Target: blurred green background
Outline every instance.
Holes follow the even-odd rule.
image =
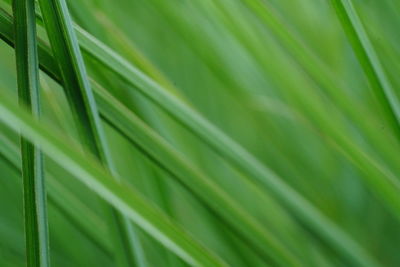
[[[379,188],[379,181],[388,177],[398,182],[400,170],[400,149],[398,135],[373,91],[333,9],[328,0],[116,0],[77,0],[68,2],[73,19],[77,24],[110,47],[196,110],[248,150],[360,244],[381,266],[400,266],[400,237],[399,218]],[[349,266],[324,243],[265,190],[243,179],[243,175],[156,106],[131,89],[130,85],[103,67],[86,54],[85,61],[89,74],[93,77],[227,192],[307,266]],[[111,127],[105,124],[108,139],[120,176],[162,209],[190,234],[232,266],[266,266],[274,264],[257,253],[190,192]],[[46,165],[55,178],[48,182],[49,198],[49,216],[51,260],[53,266],[115,266],[112,247],[107,235],[107,223],[97,196],[72,178],[47,157]],[[11,150],[18,156],[18,136],[0,123],[0,266],[24,266],[25,257],[22,208],[22,183],[18,169],[10,161]],[[394,90],[399,96],[400,80],[400,2],[396,0],[353,0],[353,4],[362,21]],[[42,72],[41,77],[43,118],[72,139],[77,136],[65,97],[59,86]],[[182,266],[186,265],[143,232],[139,232],[148,266]],[[16,93],[16,78],[14,50],[0,41],[0,90]],[[76,220],[89,221],[96,230],[89,235]],[[8,1],[3,0],[0,6],[9,11]],[[46,39],[44,29],[38,28],[41,38]]]

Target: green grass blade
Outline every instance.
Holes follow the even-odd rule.
[[[332,123],[327,123],[333,114],[325,114],[319,109],[318,104],[310,102],[307,106],[309,110],[309,116],[315,119],[318,123],[319,127],[323,128],[335,142],[341,145],[339,151],[351,160],[355,166],[365,173],[363,177],[364,182],[368,185],[371,191],[374,192],[395,216],[399,218],[400,212],[400,200],[398,196],[399,184],[392,170],[383,164],[381,164],[379,159],[375,155],[356,145],[350,139],[343,135],[343,129],[339,129],[337,124],[335,127]],[[297,47],[301,46],[287,32],[282,38],[288,47],[293,48],[296,52],[299,48],[298,55],[303,49]],[[369,141],[375,143],[380,147],[382,143],[381,134],[378,129],[373,129],[375,133],[370,133],[375,137]],[[329,77],[327,80],[323,79],[317,82],[323,87],[330,91],[336,91],[336,87],[330,88]],[[310,56],[302,60],[298,59],[299,63],[306,61],[315,62]],[[336,94],[336,98],[338,102],[345,101],[340,94]],[[362,131],[367,132],[369,128],[364,123]],[[307,70],[313,77],[313,72],[308,66]],[[357,114],[358,121],[365,121],[360,118],[360,114]],[[389,157],[394,157],[392,152],[396,151],[390,151]],[[348,104],[343,104],[342,109],[348,110],[344,107]],[[300,93],[297,98],[304,97]],[[357,113],[357,110],[353,110],[351,113]],[[309,53],[302,53],[303,57]],[[273,24],[279,22],[273,21]],[[332,146],[337,149],[336,145]],[[320,67],[320,64],[315,65]],[[333,143],[329,142],[330,146]]]
[[[296,265],[298,260],[270,233],[264,229],[258,222],[253,219],[251,215],[243,210],[238,203],[222,190],[208,177],[203,173],[189,160],[175,149],[111,95],[97,85],[93,87],[95,90],[96,99],[99,104],[100,110],[103,118],[129,140],[134,144],[142,148],[151,159],[169,172],[192,191],[196,195],[209,207],[220,216],[251,244],[256,248],[273,259],[280,264],[287,263],[285,264]]]
[[[112,173],[115,172],[109,153],[97,109],[90,86],[86,76],[86,70],[75,35],[68,9],[64,0],[44,1],[39,1],[47,32],[49,36],[51,45],[57,60],[61,73],[64,88],[75,118],[82,141],[86,144],[90,151],[104,163]],[[122,217],[114,211],[111,211],[111,216],[115,222],[112,228],[118,240],[116,240],[118,256],[119,265],[125,265],[130,266],[136,263],[142,265],[144,257],[139,240],[127,219]]]
[[[44,178],[43,159],[39,148],[25,138],[21,138],[21,148],[23,187],[24,219],[26,248],[27,266],[32,267],[45,267],[50,265],[49,247],[48,238],[48,228],[45,183]],[[40,101],[38,76],[39,74],[39,67],[36,40],[36,21],[34,1],[26,0],[13,2],[16,63],[17,69],[18,95],[20,103],[29,107],[35,117],[40,117]]]
[[[90,240],[92,240],[94,244],[106,253],[110,254],[112,250],[109,242],[106,237],[107,235],[107,227],[103,220],[97,215],[84,203],[79,199],[67,188],[63,185],[61,181],[57,180],[57,171],[48,166],[48,170],[46,173],[46,182],[48,194],[48,203],[59,209],[62,213],[72,224],[76,226],[78,230]],[[0,154],[9,162],[11,167],[20,175],[21,173],[21,159],[16,145],[14,144],[4,136],[0,134]],[[80,215],[82,214],[86,215],[83,217]]]
[[[132,142],[140,147],[158,164],[169,172],[196,194],[204,203],[222,217],[237,232],[254,247],[263,254],[279,263],[286,263],[292,265],[296,265],[297,259],[269,232],[256,221],[245,211],[238,204],[207,177],[182,155],[146,125],[130,111],[126,108],[117,100],[103,89],[94,83],[93,87],[100,110],[103,118]],[[46,72],[60,81],[57,71],[51,70],[52,62],[43,66]],[[45,48],[41,44],[40,48],[44,56]],[[45,62],[52,59],[49,57],[45,57]]]
[[[243,2],[264,24],[272,32],[274,36],[285,51],[296,64],[306,75],[312,79],[319,88],[322,94],[327,94],[334,104],[339,107],[342,112],[352,119],[354,125],[360,127],[360,129],[369,139],[371,143],[376,144],[376,147],[383,148],[386,146],[385,151],[388,151],[387,143],[380,138],[382,134],[377,127],[371,126],[369,121],[365,121],[365,113],[367,113],[367,109],[350,98],[347,93],[353,89],[350,86],[340,81],[326,64],[317,56],[315,52],[302,42],[276,13],[278,12],[268,3],[255,0],[247,0]],[[240,30],[243,36],[241,40],[244,43],[249,43],[251,53],[259,49],[258,53],[262,54],[265,49],[264,45],[258,39],[257,35],[247,33],[252,31],[249,26]],[[230,14],[233,21],[236,14]],[[254,57],[258,59],[256,51]],[[253,43],[258,44],[256,47]],[[269,64],[268,59],[265,61]],[[266,34],[262,32],[258,34]],[[395,152],[391,151],[387,154]]]
[[[296,192],[289,187],[278,177],[243,148],[220,131],[185,104],[175,97],[167,92],[161,87],[103,44],[82,30],[77,28],[78,36],[83,49],[89,53],[112,70],[134,85],[138,85],[138,89],[144,94],[160,106],[208,144],[237,167],[264,187],[273,192],[275,197],[281,201],[293,214],[300,219],[328,243],[332,248],[349,261],[362,266],[374,266],[374,261],[364,251],[364,250],[335,225],[333,224],[307,201]],[[48,70],[49,73],[54,76],[54,71]],[[49,59],[47,56],[43,59]]]
[[[74,176],[94,191],[102,198],[109,203],[134,222],[146,232],[179,256],[189,264],[196,266],[226,266],[223,262],[204,248],[172,223],[164,213],[150,205],[140,194],[122,182],[117,182],[115,178],[101,167],[98,163],[86,155],[78,152],[74,145],[66,143],[64,139],[50,131],[51,127],[48,125],[43,125],[34,120],[26,112],[12,104],[12,102],[3,94],[0,101],[0,119],[7,125],[13,129],[22,133],[25,137],[34,142],[39,144],[43,151]]]
[[[83,49],[93,57],[127,81],[133,85],[145,96],[158,105],[174,118],[198,137],[234,166],[245,173],[251,180],[260,185],[270,192],[293,213],[297,217],[307,225],[329,244],[335,250],[345,258],[354,263],[363,266],[372,266],[374,261],[365,253],[363,249],[350,238],[340,229],[319,212],[315,207],[285,183],[279,177],[241,146],[205,119],[186,104],[164,89],[144,74],[106,46],[82,30],[77,30],[78,38]]]
[[[38,39],[38,50],[39,62],[40,66],[46,73],[48,75],[53,79],[62,85],[61,75],[57,64],[52,55],[50,48]],[[13,27],[13,19],[4,9],[0,8],[0,38],[9,45],[14,48],[15,47],[15,43]]]
[[[267,231],[247,213],[234,201],[214,183],[194,166],[191,162],[187,160],[142,122],[136,116],[110,95],[96,84],[93,87],[99,106],[102,117],[132,142],[142,148],[158,164],[170,172],[195,193],[209,207],[222,216],[233,228],[237,232],[259,251],[278,262],[285,262],[295,265],[298,261],[272,234]],[[52,62],[52,58],[46,53],[46,48],[41,44],[39,47],[44,70],[52,77],[59,81],[59,75]]]
[[[400,101],[397,96],[391,83],[387,76],[376,52],[360,19],[353,5],[351,0],[331,0],[332,3],[335,8],[337,15],[346,34],[348,39],[351,44],[361,66],[370,84],[388,117],[390,118],[394,128],[400,136]]]
[[[56,1],[40,1],[41,10],[44,18],[45,27],[50,39],[51,47],[56,57],[56,61],[60,69],[60,72],[67,98],[72,108],[75,119],[82,141],[91,152],[102,161],[106,163],[108,159],[103,148],[104,144],[105,138],[98,119],[97,112],[90,86],[86,78],[86,70],[80,52],[80,50],[76,43],[74,32],[70,25],[70,19],[65,1]]]

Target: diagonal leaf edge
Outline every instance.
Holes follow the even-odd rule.
[[[120,56],[76,26],[79,40],[83,48],[88,49],[88,53],[114,71],[125,79],[130,83],[139,85],[144,87],[137,88],[179,121],[186,127],[193,130],[191,131],[222,155],[225,155],[228,160],[255,180],[261,182],[262,187],[271,188],[275,196],[291,210],[295,216],[301,219],[305,224],[313,226],[312,230],[314,231],[336,250],[339,254],[348,259],[348,261],[361,266],[375,266],[374,260],[357,244],[350,238],[344,232],[331,222],[317,210],[313,206],[285,184],[280,181],[280,179],[260,162],[252,156],[248,157],[249,153],[240,146],[201,117],[199,121],[195,119],[193,123],[185,124],[187,116],[194,118],[200,117],[197,113],[188,115],[184,113],[177,114],[174,111],[174,103],[178,103],[178,109],[189,110],[191,114],[192,110],[178,99],[164,92],[158,85],[148,78],[133,66],[126,62]],[[203,129],[207,129],[206,133],[196,130],[199,125]],[[95,53],[106,53],[100,59]],[[54,76],[57,72],[50,69],[49,74]],[[232,147],[224,148],[225,144],[232,144]],[[44,54],[44,59],[49,59],[48,55]],[[230,151],[237,152],[230,155]],[[145,89],[151,91],[146,93]],[[211,129],[212,134],[207,131]],[[216,141],[211,139],[216,137]],[[219,139],[222,143],[217,143]],[[241,158],[245,161],[240,162]],[[237,154],[239,158],[235,158]]]
[[[70,222],[84,235],[96,245],[99,249],[103,251],[109,256],[112,250],[106,237],[107,233],[107,228],[105,223],[86,205],[79,199],[55,177],[56,172],[49,165],[46,174],[46,184],[48,195],[48,203],[61,211]],[[10,166],[14,170],[19,174],[21,173],[20,155],[18,153],[18,149],[15,144],[14,144],[0,133],[0,153]],[[85,214],[84,218],[79,214]],[[96,228],[92,227],[96,224]]]
[[[162,244],[175,253],[188,263],[195,266],[225,266],[225,264],[218,258],[199,244],[170,221],[166,215],[151,205],[136,191],[120,182],[119,183],[93,159],[87,155],[77,152],[73,145],[66,143],[63,139],[48,130],[52,128],[47,125],[45,126],[32,119],[25,111],[17,107],[4,95],[0,98],[0,119],[7,125],[41,147],[42,151],[52,158],[75,177],[85,184],[111,205],[134,222],[146,232],[162,243]]]
[[[94,84],[97,101],[100,101],[100,106],[103,117],[114,127],[124,134],[133,143],[145,149],[152,159],[169,171],[189,188],[210,207],[219,212],[226,221],[260,251],[274,259],[278,262],[290,262],[293,266],[298,260],[294,258],[276,238],[256,221],[248,214],[231,198],[210,180],[193,167],[193,165],[186,162],[180,154],[176,154],[170,146],[135,116],[116,100],[114,102],[118,108],[109,103],[113,101],[113,97]],[[54,67],[53,59],[49,56],[45,47],[39,46],[42,58],[46,65],[41,65],[47,73],[58,81],[60,80],[58,75],[57,68],[52,69],[48,69],[49,65]],[[114,114],[118,114],[129,126],[119,123]],[[107,119],[106,112],[110,112],[114,117]],[[225,207],[229,208],[229,212],[218,207]],[[164,155],[168,156],[166,160],[159,156]],[[194,181],[190,178],[197,178]],[[146,143],[154,145],[149,146]],[[202,188],[205,190],[203,193]]]
[[[335,9],[337,16],[359,62],[374,92],[381,104],[384,110],[391,120],[394,128],[399,135],[400,131],[400,101],[395,93],[392,85],[387,76],[364,27],[354,7],[351,0],[330,0]]]
[[[40,4],[45,26],[49,37],[51,46],[58,64],[67,98],[72,109],[74,117],[82,142],[87,145],[88,149],[114,174],[115,168],[109,153],[107,143],[91,88],[87,76],[85,67],[76,38],[67,6],[65,0],[39,0]],[[136,264],[141,267],[146,266],[144,259],[144,253],[139,239],[136,232],[126,218],[118,214],[115,210],[111,209],[110,212],[112,222],[111,230],[115,232],[112,236],[118,248],[116,260],[120,266],[128,266]]]

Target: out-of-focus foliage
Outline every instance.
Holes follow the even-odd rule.
[[[369,78],[356,49],[351,43],[332,3],[352,3],[394,93],[394,97],[400,97],[400,34],[400,2],[396,0],[367,1],[353,0],[191,0],[72,0],[67,2],[74,22],[155,81],[165,91],[200,114],[233,140],[231,144],[239,144],[310,204],[344,235],[379,266],[400,266],[400,220],[400,156],[399,133]],[[152,142],[134,145],[109,122],[103,120],[108,143],[119,177],[171,218],[173,222],[206,248],[231,266],[288,266],[255,245],[262,238],[250,237],[253,230],[232,226],[228,218],[235,218],[225,206],[210,207],[213,197],[208,191],[195,190],[200,176],[212,181],[221,194],[235,201],[246,214],[245,222],[250,221],[262,226],[262,233],[268,232],[301,266],[352,266],[351,258],[365,257],[360,254],[347,257],[317,229],[283,200],[289,193],[277,194],[274,190],[255,182],[245,170],[233,161],[242,155],[225,156],[211,147],[209,141],[197,137],[209,132],[192,133],[205,128],[188,126],[145,97],[136,86],[99,62],[87,47],[82,52],[93,87],[103,88],[148,125],[146,133],[158,133],[166,145],[166,153],[152,155],[142,147]],[[115,266],[115,248],[108,233],[112,232],[103,203],[90,189],[74,179],[57,158],[46,157],[51,266]],[[25,256],[22,204],[22,184],[19,167],[19,135],[1,122],[0,132],[0,266],[24,266]],[[46,127],[68,142],[79,142],[78,133],[62,87],[41,71],[42,119]],[[144,252],[144,259],[136,264],[147,266],[184,266],[188,265],[139,226],[137,235]],[[14,49],[0,41],[0,89],[3,95],[16,96],[16,71]],[[42,22],[38,21],[38,34],[46,46],[48,41]],[[0,7],[11,14],[9,1],[1,0]],[[171,150],[179,156],[170,158]],[[114,124],[131,122],[122,120]]]

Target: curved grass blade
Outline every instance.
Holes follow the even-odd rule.
[[[110,157],[105,137],[98,114],[97,109],[87,77],[85,67],[75,35],[68,9],[64,0],[43,0],[39,1],[49,39],[60,69],[64,87],[69,103],[72,108],[75,121],[82,140],[93,154],[114,173],[114,167]],[[112,229],[115,233],[117,247],[115,251],[119,254],[117,258],[119,265],[130,266],[136,264],[140,266],[147,266],[144,264],[144,255],[138,238],[132,226],[126,218],[122,217],[113,210],[111,210],[111,216],[114,221]]]
[[[318,107],[318,101],[307,101],[308,99],[302,94],[291,93],[299,99],[304,98],[310,118],[314,119],[320,128],[324,129],[331,139],[340,146],[334,147],[345,155],[357,167],[364,173],[363,180],[371,191],[399,218],[400,212],[400,200],[399,195],[400,185],[395,174],[383,164],[379,162],[373,153],[369,153],[365,150],[355,145],[343,132],[339,125],[335,125],[330,120],[327,124],[328,118],[333,119],[333,114],[324,114],[322,110]],[[324,70],[323,66],[300,42],[285,29],[281,23],[272,13],[267,7],[265,3],[250,0],[246,2],[274,31],[280,41],[292,55],[295,60],[315,82],[337,100],[335,103],[340,103],[340,107],[361,123],[363,132],[367,132],[371,135],[371,128],[366,125],[367,121],[362,118],[363,112],[354,107],[337,88],[337,86],[328,74],[328,70]],[[258,40],[254,40],[256,45],[249,41],[254,36],[246,32],[251,32],[251,28],[242,28],[237,27],[235,33],[241,38],[241,42],[248,45],[250,51],[256,56],[262,53]],[[382,133],[378,132],[374,129],[373,137],[372,143],[384,143],[381,137]],[[234,18],[239,16],[225,12],[228,17],[231,24],[235,23]],[[320,78],[315,70],[320,70]],[[221,5],[222,1],[213,1]],[[220,9],[229,8],[220,5]],[[254,53],[258,48],[258,53]],[[226,1],[227,5],[231,2]]]
[[[374,144],[374,148],[382,149],[387,155],[387,160],[391,161],[396,158],[397,152],[388,140],[382,137],[382,132],[376,127],[369,124],[369,121],[364,118],[366,110],[350,99],[344,94],[344,90],[350,90],[347,85],[341,84],[312,51],[295,36],[274,12],[274,8],[268,5],[268,3],[254,0],[245,0],[246,4],[274,34],[281,45],[286,48],[287,53],[291,56],[300,68],[311,78],[324,94],[327,93],[344,112],[342,113],[349,116],[367,137],[369,143]],[[345,155],[352,163],[364,173],[363,180],[371,192],[375,193],[378,198],[382,201],[395,216],[399,218],[400,212],[399,184],[393,172],[385,166],[381,165],[373,153],[369,153],[364,149],[355,146],[351,140],[343,135],[341,130],[336,129],[339,127],[326,123],[327,119],[333,115],[320,116],[321,112],[315,110],[308,113],[310,117],[315,119],[319,127],[326,125],[325,129],[334,142],[338,144],[335,148]],[[242,31],[243,36],[241,40],[244,43],[250,43],[251,38],[258,35],[246,34],[252,30],[245,27]],[[250,46],[249,51],[257,50],[258,46]],[[400,134],[400,132],[396,132],[396,124],[394,130],[394,136]],[[232,22],[234,19],[234,14],[229,14]],[[258,44],[260,42],[253,38],[254,43]],[[394,166],[398,165],[398,161],[393,161]],[[311,102],[307,102],[308,109],[311,105]],[[343,90],[337,90],[342,87]],[[301,93],[298,98],[302,97]]]
[[[154,74],[152,77],[160,82],[172,90],[174,88],[171,84],[156,67],[151,64],[141,53],[135,46],[131,44],[128,38],[124,38],[124,36],[120,30],[112,21],[107,18],[106,14],[97,8],[93,3],[87,2],[78,2],[74,1],[68,3],[71,11],[75,16],[74,19],[78,20],[79,24],[85,27],[88,31],[95,32],[100,36],[110,41],[125,52],[128,59],[140,65],[148,73]],[[158,181],[154,184],[150,181],[151,187],[155,186],[155,190],[151,190],[151,196],[157,196],[157,203],[165,210],[171,211],[171,204],[163,188],[165,188],[167,181],[160,180],[151,175],[151,177],[146,177],[147,169],[145,172],[140,174],[141,178],[149,181],[157,180]],[[92,64],[87,67],[91,68],[93,73],[96,73],[96,77],[107,84],[107,86],[113,84],[113,80],[101,66],[96,66],[96,64]],[[169,265],[174,266],[181,266],[182,264],[181,260],[173,254],[163,249],[157,253],[164,255],[165,253]],[[145,112],[157,121],[158,128],[166,128],[159,119],[159,117],[153,117],[152,112]],[[146,243],[146,237],[142,235],[141,242]],[[136,161],[141,161],[138,157],[134,157]],[[166,214],[171,215],[174,217],[173,213],[169,212]],[[138,264],[138,266],[144,266],[144,262],[143,264]],[[141,255],[137,255],[140,260]],[[142,168],[143,171],[148,168]],[[163,258],[160,254],[160,259]]]
[[[240,205],[224,192],[213,182],[194,166],[194,164],[187,160],[164,140],[117,100],[100,87],[95,82],[93,87],[100,109],[103,118],[130,141],[144,150],[156,163],[169,172],[198,196],[204,203],[218,214],[237,232],[248,242],[264,255],[266,255],[273,259],[278,263],[286,263],[292,265],[297,265],[298,260],[269,232],[267,231],[245,211],[240,206]],[[51,56],[46,51],[46,47],[41,43],[39,47],[41,52],[43,68],[49,75],[59,81],[59,74]]]
[[[363,249],[327,218],[322,214],[310,203],[290,187],[279,177],[245,149],[201,116],[186,104],[163,88],[102,43],[85,32],[76,26],[79,40],[81,45],[85,52],[89,54],[125,80],[134,86],[133,87],[164,110],[185,127],[229,162],[235,167],[245,173],[249,179],[255,183],[260,185],[271,193],[293,214],[329,244],[336,251],[350,262],[362,266],[375,266],[374,261],[367,255]]]
[[[275,197],[279,200],[298,218],[313,231],[329,244],[337,253],[355,265],[364,266],[375,266],[374,260],[356,243],[339,228],[323,215],[310,203],[288,186],[277,176],[243,148],[211,124],[180,100],[167,92],[157,84],[106,46],[76,26],[77,31],[81,46],[86,52],[109,68],[133,85],[137,85],[137,89],[144,95],[157,104],[186,127],[207,144],[235,166],[246,174],[254,181],[273,193]],[[51,66],[51,60],[46,53],[42,53],[44,61],[49,60],[49,66]],[[56,70],[48,70],[49,75],[56,78]]]
[[[336,11],[336,13],[356,56],[374,92],[381,104],[385,112],[391,120],[395,131],[396,129],[399,136],[400,132],[400,101],[394,90],[392,85],[385,72],[377,54],[359,17],[353,5],[351,0],[330,0]]]
[[[79,153],[75,145],[66,143],[64,139],[50,131],[52,127],[48,125],[43,125],[34,120],[23,110],[17,107],[3,94],[0,100],[0,120],[16,131],[20,132],[28,139],[40,145],[42,151],[48,155],[80,181],[85,184],[107,202],[138,225],[142,229],[180,257],[189,264],[195,266],[225,266],[224,262],[203,247],[179,228],[162,212],[151,205],[135,190],[123,183],[123,181],[117,182],[116,178],[99,165],[96,161],[86,154]]]
[[[385,166],[380,163],[376,156],[353,144],[351,140],[342,134],[341,130],[331,124],[327,123],[327,118],[332,115],[327,114],[322,116],[321,112],[315,104],[314,110],[309,112],[310,116],[317,121],[319,126],[323,126],[334,142],[339,144],[339,147],[335,145],[333,147],[342,153],[358,168],[364,173],[363,179],[370,189],[393,213],[396,217],[400,217],[400,200],[398,196],[399,184],[393,172]],[[337,85],[333,83],[326,70],[322,73],[321,78],[316,78],[315,69],[320,70],[324,69],[317,59],[312,57],[312,53],[307,51],[306,47],[301,45],[289,32],[284,31],[280,22],[269,12],[265,13],[266,9],[261,3],[259,15],[262,16],[263,20],[274,29],[274,32],[280,31],[279,37],[288,50],[293,52],[293,56],[295,59],[315,81],[319,85],[329,91],[333,98],[337,99],[337,103],[341,103],[341,108],[350,114],[356,121],[360,122],[363,131],[368,133],[371,138],[370,142],[382,149],[384,145],[389,160],[392,159],[395,167],[398,162],[394,160],[396,151],[391,148],[387,151],[388,145],[382,141],[381,134],[378,129],[366,125],[366,121],[360,117],[361,111],[354,109],[354,105],[348,102],[336,89]],[[312,106],[308,105],[307,110]],[[304,96],[300,94],[299,98]]]
[[[227,194],[223,191],[208,177],[201,172],[191,161],[187,159],[131,112],[121,104],[114,97],[98,86],[94,86],[96,99],[99,104],[102,118],[116,129],[131,142],[141,148],[149,157],[163,168],[169,172],[192,191],[204,203],[220,216],[251,244],[256,248],[276,261],[280,265],[285,265],[289,264],[293,266],[298,264],[298,260],[286,250],[284,245],[275,238],[272,234],[268,232],[246,212]]]
[[[24,219],[27,267],[45,267],[50,265],[47,212],[46,201],[46,195],[42,154],[37,146],[24,138],[21,138],[21,149],[22,167],[23,187]],[[16,64],[17,68],[18,97],[21,104],[28,106],[35,117],[40,117],[39,73],[39,68],[36,39],[36,21],[34,1],[27,0],[17,1],[13,1]]]
[[[354,126],[359,127],[361,131],[365,134],[371,144],[376,144],[375,147],[384,150],[389,160],[397,156],[397,151],[381,138],[382,134],[377,127],[371,125],[369,121],[364,118],[366,112],[366,108],[350,99],[346,93],[351,90],[348,85],[340,81],[321,59],[305,44],[296,36],[284,22],[269,3],[256,0],[246,0],[242,3],[248,7],[251,12],[258,17],[261,22],[270,30],[279,43],[297,66],[300,69],[318,86],[322,94],[327,94],[347,117],[353,120]],[[262,60],[257,54],[265,54],[265,46],[258,36],[264,32],[256,32],[252,34],[253,28],[249,25],[243,26],[243,23],[237,23],[237,28],[235,33],[241,37],[240,41],[247,45],[249,51],[255,59],[262,62],[264,69],[270,64],[268,58]],[[229,24],[235,24],[237,15],[228,8],[230,1],[226,1],[225,7],[221,7],[229,18]],[[223,1],[213,1],[221,5]],[[394,131],[394,135],[400,134]]]

